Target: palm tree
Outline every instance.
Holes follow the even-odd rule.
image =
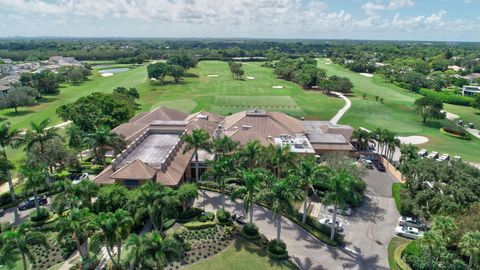
[[[192,134],[186,134],[182,136],[182,140],[186,143],[186,145],[183,152],[184,154],[192,149],[194,151],[195,161],[195,178],[197,183],[199,180],[199,161],[198,150],[209,150],[210,148],[209,140],[210,136],[205,130],[201,129],[196,129],[192,131]]]
[[[329,176],[326,180],[327,191],[323,199],[325,204],[333,205],[333,212],[330,239],[334,240],[336,225],[337,210],[339,206],[342,207],[346,207],[347,203],[347,200],[351,194],[350,191],[353,182],[351,175],[344,171],[338,171],[336,172],[330,172]]]
[[[303,211],[302,222],[306,223],[307,214],[308,196],[308,192],[313,189],[314,184],[318,183],[320,181],[321,171],[323,167],[318,166],[314,157],[308,156],[304,156],[300,161],[297,168],[292,170],[290,174],[297,179],[299,188],[302,189],[303,195]]]
[[[47,241],[44,233],[32,231],[29,230],[28,227],[22,224],[20,227],[14,230],[7,230],[1,234],[1,238],[2,246],[0,250],[1,257],[8,257],[2,259],[11,259],[12,251],[18,250],[21,254],[23,266],[24,270],[28,270],[27,258],[33,258],[32,251],[33,246],[40,245],[48,247]]]
[[[5,159],[4,165],[9,164],[8,159],[6,152],[6,148],[10,146],[11,147],[16,148],[20,141],[20,136],[19,138],[20,132],[17,130],[11,128],[11,122],[5,122],[0,125],[0,141],[1,153]],[[16,201],[16,197],[14,187],[12,180],[11,171],[14,168],[11,166],[4,166],[2,171],[4,171],[8,182],[11,199],[14,204]],[[14,223],[18,222],[19,215],[18,214],[18,209],[15,208],[14,213]]]
[[[261,191],[261,184],[264,177],[264,173],[261,169],[256,169],[252,171],[249,170],[241,172],[240,180],[242,185],[234,190],[231,196],[233,200],[243,195],[243,204],[245,212],[249,214],[250,223],[253,223],[253,205]]]
[[[223,210],[225,207],[225,194],[226,182],[226,178],[232,176],[234,173],[235,163],[234,165],[235,160],[231,157],[227,156],[221,156],[210,162],[211,168],[209,174],[212,175],[214,180],[219,182],[220,187],[222,195],[222,199],[221,204]]]
[[[77,207],[79,203],[79,199],[75,196],[74,191],[75,185],[69,180],[65,180],[63,181],[59,181],[54,183],[53,188],[57,193],[54,198],[52,205],[53,209],[60,215],[66,210],[72,208]]]
[[[198,188],[196,184],[192,183],[184,183],[177,189],[176,194],[179,200],[182,204],[182,210],[184,213],[187,209],[187,203],[198,197]]]
[[[424,246],[428,247],[429,253],[429,269],[433,270],[433,261],[434,251],[436,247],[440,244],[440,237],[434,230],[426,232],[420,240],[420,244],[424,245]]]
[[[400,149],[401,154],[399,162],[402,164],[406,162],[415,160],[419,159],[418,152],[418,147],[415,146],[411,144],[401,144]]]
[[[137,202],[139,207],[136,213],[136,218],[137,220],[146,215],[148,215],[154,229],[161,232],[163,227],[163,221],[167,214],[171,213],[176,211],[175,208],[179,203],[175,193],[171,188],[168,188],[158,184],[153,183],[152,181],[148,181],[148,182],[141,186],[139,194],[137,198]]]
[[[214,155],[215,153],[215,158],[218,157],[227,155],[232,153],[238,148],[239,144],[239,142],[233,140],[229,137],[228,136],[224,136],[220,138],[218,138],[213,140],[212,144],[212,148]]]
[[[87,207],[91,209],[93,208],[92,199],[96,197],[98,193],[99,189],[99,186],[93,181],[80,181],[80,183],[76,185],[74,185],[73,190],[73,192],[80,202],[82,207]]]
[[[84,145],[84,133],[79,127],[75,125],[72,125],[66,129],[66,133],[68,138],[68,146],[73,149],[74,149],[79,152],[80,156],[80,159],[82,159],[82,152]]]
[[[285,171],[292,167],[293,167],[296,156],[293,152],[290,151],[290,145],[286,145],[282,147],[280,146],[269,146],[268,155],[267,159],[269,159],[270,165],[277,178],[282,178]]]
[[[180,248],[178,242],[172,237],[162,238],[160,233],[153,231],[140,236],[135,235],[131,235],[127,241],[127,247],[133,249],[133,255],[127,257],[127,261],[133,269],[163,269],[168,257],[178,257]],[[142,252],[136,254],[134,252]]]
[[[432,229],[440,238],[444,244],[444,245],[448,247],[450,245],[454,242],[455,242],[457,235],[457,227],[454,220],[450,217],[446,216],[436,216],[433,222]]]
[[[94,153],[97,158],[101,160],[103,166],[106,166],[106,160],[105,155],[107,147],[113,148],[117,153],[121,151],[126,146],[125,140],[121,136],[116,133],[112,132],[108,127],[101,127],[94,132],[95,133],[85,134],[84,142],[88,147],[92,148]]]
[[[124,240],[130,233],[134,225],[134,221],[127,211],[122,209],[118,209],[115,213],[108,212],[106,213],[102,212],[96,217],[93,224],[97,229],[92,237],[92,241],[97,241],[104,244],[108,255],[111,260],[115,266],[120,266],[122,244]],[[114,250],[115,246],[117,250],[117,255],[115,259],[114,255]]]
[[[293,180],[286,178],[288,179],[278,179],[274,181],[268,193],[264,195],[265,199],[270,201],[272,211],[276,220],[276,228],[277,226],[276,239],[279,243],[281,239],[281,227],[282,213],[289,212],[290,214],[293,210],[292,201],[301,199],[301,194],[298,190],[294,185]]]
[[[253,140],[255,141],[249,141],[245,146],[241,148],[238,152],[241,161],[246,162],[248,170],[253,170],[259,159],[263,149],[263,147],[258,140]]]
[[[34,195],[34,199],[37,213],[40,213],[40,208],[38,198],[38,190],[45,184],[45,180],[47,176],[46,170],[42,167],[30,167],[26,165],[22,165],[20,168],[20,182],[25,183],[25,190],[31,190]]]
[[[59,231],[58,238],[60,240],[64,239],[67,236],[72,235],[75,242],[80,255],[84,261],[89,258],[89,244],[88,240],[89,234],[93,231],[93,227],[91,223],[94,217],[88,208],[84,208],[80,209],[76,208],[72,208],[68,213],[68,215],[59,219],[57,225],[57,230]],[[84,242],[84,246],[82,249],[82,240]]]
[[[372,137],[371,133],[363,129],[359,128],[358,127],[352,134],[352,139],[355,139],[356,143],[356,146],[358,150],[367,150],[370,142],[372,141],[371,137]]]
[[[44,162],[46,161],[45,150],[45,146],[47,141],[57,138],[63,141],[63,139],[58,133],[58,128],[47,127],[50,123],[50,119],[46,119],[37,124],[38,123],[30,122],[31,130],[27,131],[25,138],[26,150],[29,151],[33,148],[34,145],[39,145],[40,156]]]
[[[469,261],[468,270],[472,269],[475,258],[479,253],[480,255],[480,234],[479,230],[474,232],[469,232],[464,235],[461,239],[459,243],[459,247],[461,251],[464,255],[469,256]]]

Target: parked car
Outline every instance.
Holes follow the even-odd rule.
[[[89,174],[87,173],[83,173],[78,175],[77,175],[73,181],[71,182],[74,184],[78,184],[83,180],[88,180],[89,178]]]
[[[416,239],[423,236],[424,233],[418,229],[416,228],[405,226],[397,226],[395,230],[395,234],[399,236],[406,237],[404,238]]]
[[[373,169],[373,163],[372,161],[368,159],[362,158],[361,161],[365,166],[365,167],[369,169]]]
[[[319,222],[324,225],[328,226],[330,229],[333,223],[333,220],[330,218],[322,218],[324,219],[319,219]],[[340,233],[342,233],[344,230],[343,225],[340,221],[336,220],[336,231]]]
[[[5,212],[3,208],[0,208],[0,217],[4,216]]]
[[[417,152],[418,156],[420,157],[424,157],[428,155],[428,150],[424,149],[421,149],[421,150]]]
[[[381,172],[385,172],[386,170],[385,171],[385,166],[378,160],[373,160],[373,164],[377,170]]]
[[[415,218],[402,216],[398,219],[399,223],[399,226],[406,226],[416,228],[421,230],[425,230],[427,227],[427,225],[419,220]]]
[[[343,209],[339,207],[337,209],[337,214],[345,216],[351,216],[353,213],[352,209],[349,207]],[[330,205],[326,207],[326,208],[328,212],[333,213],[334,207],[333,205]]]
[[[232,217],[232,219],[238,223],[243,225],[247,223],[248,223],[246,217],[242,215],[244,214],[239,213],[235,213]]]
[[[30,209],[35,207],[35,201],[34,197],[30,197],[25,201],[19,204],[18,209],[22,211],[25,210]],[[44,195],[40,195],[42,196],[38,196],[38,201],[39,205],[43,205],[47,204],[47,197]]]

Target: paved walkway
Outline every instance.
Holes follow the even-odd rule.
[[[302,228],[286,218],[282,218],[282,240],[286,242],[290,254],[302,269],[328,270],[349,269],[389,269],[387,249],[388,243],[391,238],[398,219],[398,214],[393,200],[390,195],[390,186],[395,180],[386,173],[370,172],[366,180],[369,186],[364,204],[356,210],[356,214],[349,218],[346,230],[346,248],[336,248],[328,246],[312,236]],[[255,205],[254,210],[254,220],[260,231],[270,239],[275,239],[276,231],[272,212],[268,209]],[[216,211],[221,204],[221,194],[213,192],[203,191],[195,202],[195,207],[204,208],[208,211]],[[227,197],[226,208],[230,211],[239,212],[243,209],[241,201],[233,202]]]
[[[330,92],[333,94],[343,99],[345,102],[346,103],[344,107],[338,111],[336,115],[330,120],[330,123],[334,124],[338,124],[338,123],[343,116],[349,109],[351,106],[351,102],[347,97],[342,94],[338,92]]]

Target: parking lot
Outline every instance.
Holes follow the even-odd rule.
[[[16,208],[8,208],[10,209],[5,209],[5,213],[4,216],[0,217],[0,222],[4,222],[7,221],[11,223],[13,223],[14,219],[14,209]],[[35,207],[23,211],[19,211],[19,221],[22,222],[26,220],[27,220],[30,215],[35,209]],[[42,205],[40,206],[50,210],[52,209],[51,202],[52,204],[52,200],[51,198],[47,198],[47,202],[48,201],[46,205]]]

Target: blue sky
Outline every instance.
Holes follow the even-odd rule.
[[[107,0],[0,0],[0,36],[60,36],[83,37],[189,37],[236,38],[241,37],[258,38],[353,39],[421,40],[462,41],[480,41],[480,0]]]

